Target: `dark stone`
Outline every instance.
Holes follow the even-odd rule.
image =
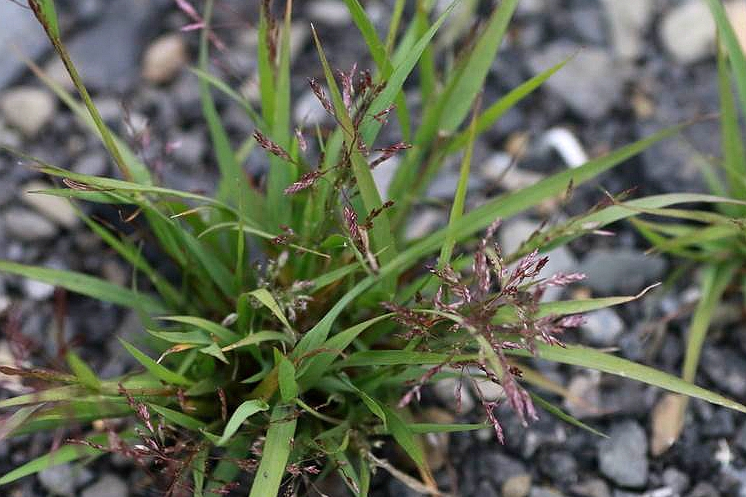
[[[609,438],[600,442],[598,452],[599,456],[599,468],[602,473],[620,486],[634,488],[641,488],[645,486],[648,477],[647,442],[647,437],[645,432],[639,424],[630,419],[614,425],[609,432]]]
[[[539,470],[554,482],[564,486],[570,485],[577,482],[578,464],[572,454],[566,451],[553,451],[546,453],[540,453],[538,460]]]
[[[520,461],[498,452],[492,451],[480,454],[479,458],[478,467],[479,478],[487,479],[497,486],[499,486],[510,477],[526,473],[526,466]]]
[[[736,397],[741,397],[746,396],[746,362],[740,353],[733,350],[714,346],[706,346],[703,350],[701,360],[702,369],[705,373],[717,386],[717,387]]]

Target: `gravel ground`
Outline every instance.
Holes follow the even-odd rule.
[[[574,59],[541,90],[503,117],[478,144],[469,200],[474,205],[496,192],[515,189],[644,136],[667,125],[718,112],[713,26],[703,2],[696,0],[523,0],[485,89],[485,101],[489,103],[539,71],[575,53]],[[746,496],[746,418],[699,401],[692,401],[681,440],[661,455],[651,427],[661,410],[653,410],[662,397],[660,390],[574,368],[538,362],[534,367],[599,407],[564,404],[569,411],[610,436],[606,440],[565,425],[546,414],[526,429],[508,412],[502,412],[507,444],[500,446],[489,430],[432,439],[431,457],[442,489],[464,496],[693,497]],[[189,21],[167,0],[58,0],[68,44],[108,123],[134,140],[146,133],[149,139],[142,153],[167,185],[184,189],[212,191],[217,176],[200,111],[196,79],[183,68],[194,59],[196,35],[178,32]],[[91,174],[114,173],[101,147],[17,61],[11,43],[39,62],[58,80],[67,85],[59,64],[53,61],[30,12],[7,0],[0,0],[0,140],[64,167]],[[137,334],[137,318],[115,307],[56,292],[48,286],[0,274],[0,364],[21,360],[52,365],[57,358],[55,308],[67,307],[63,337],[79,345],[82,355],[105,377],[119,375],[133,365],[111,337]],[[85,271],[126,285],[130,277],[125,266],[80,225],[69,207],[52,199],[26,195],[44,178],[0,155],[0,259]],[[638,194],[703,190],[698,163],[719,151],[717,122],[702,121],[578,191],[573,201],[559,213],[552,205],[509,221],[500,233],[505,250],[514,248],[545,220],[582,212],[603,197],[599,186],[616,193],[636,186]],[[689,313],[698,293],[693,279],[665,292],[658,291],[626,307],[595,312],[571,340],[619,349],[621,355],[675,373],[679,371]],[[613,238],[588,238],[551,252],[550,271],[581,270],[589,275],[580,292],[594,296],[632,294],[661,279],[677,261],[644,254],[645,245],[623,224]],[[321,73],[309,39],[308,21],[316,23],[335,67],[366,66],[363,41],[352,25],[340,0],[297,1],[294,59],[294,117],[311,125],[325,119],[304,81]],[[159,495],[148,476],[117,457],[98,460],[88,466],[60,465],[0,491],[12,497],[60,496],[115,497]],[[724,304],[703,355],[697,382],[746,402],[746,330],[741,306]],[[256,92],[255,61],[245,56],[253,47],[254,2],[222,0],[216,24],[230,48],[220,56],[220,66],[250,99]],[[414,238],[444,223],[457,175],[455,163],[437,178],[428,194],[443,203],[421,208],[411,222],[409,234]],[[479,419],[482,413],[465,399],[463,413],[453,413],[453,385],[439,384],[423,398],[423,415],[432,419]],[[0,443],[0,474],[45,451],[52,438],[41,435]],[[253,131],[240,109],[221,101],[229,132],[238,140]],[[380,471],[375,480],[375,495],[415,497],[415,493]],[[746,45],[746,1],[731,0],[727,5]],[[391,1],[371,0],[364,3],[377,23],[385,27]],[[248,161],[251,172],[260,175],[267,162],[259,151]],[[12,379],[0,376],[0,398],[19,389]],[[377,168],[378,184],[385,190],[388,168]],[[518,166],[505,176],[502,170],[518,156]],[[324,491],[337,496],[341,490],[331,482]],[[417,108],[416,91],[409,91],[409,101]],[[17,351],[20,336],[27,345]]]

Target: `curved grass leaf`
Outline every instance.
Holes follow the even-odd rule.
[[[205,427],[205,423],[197,419],[175,410],[156,404],[148,403],[148,408],[162,416],[164,419],[182,427],[195,431],[199,431]]]
[[[670,374],[606,353],[585,347],[569,345],[565,348],[549,346],[540,342],[537,346],[537,357],[555,362],[589,368],[642,382],[674,392],[701,399],[725,407],[746,413],[746,406],[718,394],[685,381]],[[506,353],[526,357],[531,356],[527,352],[515,350]]]
[[[148,296],[95,277],[71,271],[25,265],[7,261],[0,260],[0,272],[5,272],[25,277],[52,285],[64,288],[70,291],[103,301],[135,309],[139,309],[148,313],[159,313],[165,311],[162,303],[154,297]]]
[[[156,319],[185,324],[193,326],[208,333],[216,336],[222,343],[232,343],[237,341],[241,338],[238,334],[221,325],[200,317],[192,316],[163,316]]]
[[[23,407],[19,409],[11,415],[0,420],[0,442],[1,442],[17,429],[25,423],[43,404],[38,405]]]
[[[101,389],[101,382],[89,366],[83,362],[79,356],[73,352],[68,352],[66,358],[71,370],[79,380],[82,385],[93,390],[98,391]]]
[[[77,460],[86,457],[99,455],[103,452],[89,445],[71,444],[67,444],[52,452],[35,459],[11,471],[0,478],[0,485],[5,485],[24,477],[35,474],[43,470]],[[102,445],[107,443],[108,434],[100,434],[85,439],[94,444]]]
[[[119,340],[128,352],[150,373],[157,378],[167,383],[184,386],[189,386],[193,385],[193,382],[183,376],[168,369],[155,361],[124,340],[119,337]]]
[[[260,343],[270,341],[282,341],[288,343],[292,343],[292,340],[285,334],[279,332],[269,331],[260,331],[249,335],[221,349],[225,352]]]
[[[609,437],[607,435],[593,428],[572,416],[571,416],[538,395],[530,393],[532,400],[542,408],[554,416],[568,424],[578,427],[600,437],[607,438]]]
[[[248,295],[254,298],[270,310],[285,327],[288,330],[292,332],[293,328],[277,302],[270,292],[266,288],[261,288],[247,293]]]
[[[235,434],[243,423],[245,421],[250,417],[259,412],[267,411],[270,407],[266,402],[256,399],[243,402],[232,415],[225,426],[222,436],[216,443],[217,446],[224,446]]]

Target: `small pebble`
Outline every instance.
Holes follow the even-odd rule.
[[[70,229],[74,228],[78,223],[78,216],[69,201],[65,198],[42,193],[29,193],[31,192],[49,189],[54,187],[47,183],[39,181],[32,181],[22,186],[22,201],[28,205],[48,219],[65,228]]]
[[[94,484],[82,491],[81,497],[128,497],[129,493],[128,485],[120,478],[114,475],[104,475]]]
[[[2,222],[9,236],[21,241],[28,242],[42,241],[54,237],[57,233],[57,227],[46,218],[30,210],[19,207],[10,207],[2,214]]]
[[[0,109],[7,123],[20,131],[28,139],[33,138],[52,120],[56,111],[56,100],[52,93],[43,89],[23,86],[25,87],[17,87],[4,91],[0,96]]]
[[[161,37],[154,41],[147,49],[144,56],[142,74],[145,79],[150,82],[156,84],[165,84],[173,81],[188,61],[188,55],[186,45],[183,36],[179,34],[169,34]]]
[[[503,497],[525,497],[530,493],[532,480],[530,474],[522,474],[509,477],[503,484],[501,488]]]

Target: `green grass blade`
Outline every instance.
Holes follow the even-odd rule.
[[[530,395],[535,404],[536,404],[554,416],[568,424],[572,425],[587,431],[597,436],[608,438],[608,436],[601,432],[593,428],[572,416],[566,413],[548,401],[531,391]]]
[[[180,426],[194,431],[198,431],[204,428],[205,423],[197,419],[178,411],[155,404],[149,403],[148,408],[162,416],[168,421]]]
[[[274,96],[271,140],[285,150],[290,150],[291,141],[290,134],[290,45],[292,1],[285,2],[286,9],[283,26],[281,32],[281,43],[279,51],[279,60],[275,74],[273,92]],[[269,154],[270,166],[267,181],[267,210],[272,220],[271,229],[275,229],[282,225],[289,225],[292,218],[292,203],[284,192],[285,188],[296,180],[298,172],[295,165],[273,154]]]
[[[232,343],[238,341],[241,337],[236,333],[221,325],[200,317],[190,316],[165,316],[157,318],[161,320],[180,323],[190,325],[195,327],[217,337],[222,343]]]
[[[371,105],[367,115],[373,116],[387,108],[394,100],[403,87],[404,82],[411,73],[423,52],[429,45],[433,37],[458,2],[454,1],[406,54],[402,62],[396,66],[388,80],[384,89]],[[375,119],[369,118],[361,128],[361,135],[368,146],[372,145],[382,125]]]
[[[248,295],[254,298],[271,311],[274,316],[283,324],[288,331],[293,332],[293,328],[282,310],[272,294],[265,288],[262,288],[249,292]]]
[[[221,349],[225,352],[269,341],[279,341],[288,343],[292,343],[292,340],[285,334],[272,331],[259,331],[243,338]]]
[[[194,383],[183,376],[172,371],[158,363],[121,338],[118,339],[128,352],[149,372],[155,377],[167,383],[183,386],[190,386]]]
[[[149,313],[158,313],[166,311],[160,301],[150,296],[142,294],[95,277],[71,271],[31,266],[0,260],[0,271],[25,277],[52,285],[64,288],[70,291],[103,301],[135,309],[140,309]]]
[[[367,45],[371,55],[383,79],[388,78],[393,71],[393,66],[388,57],[388,52],[386,47],[378,36],[375,27],[362,6],[358,0],[344,0],[352,17],[353,21],[362,35]],[[396,97],[396,111],[402,130],[402,137],[404,141],[408,141],[410,134],[410,124],[409,113],[404,93],[401,90]]]
[[[51,402],[59,402],[72,400],[80,397],[89,392],[77,385],[69,385],[67,386],[57,387],[17,396],[0,401],[0,409],[24,405]],[[76,381],[73,377],[70,381]]]
[[[88,445],[74,444],[68,444],[50,453],[35,459],[19,467],[4,475],[0,480],[0,486],[8,484],[26,476],[32,475],[49,468],[60,465],[90,456],[100,455],[103,452]],[[108,434],[101,434],[86,438],[92,443],[102,445],[107,443]]]
[[[216,444],[218,446],[224,446],[233,436],[244,422],[250,417],[259,412],[267,411],[269,409],[269,405],[265,401],[255,399],[243,402],[232,415],[226,425],[223,434]]]
[[[701,399],[711,403],[746,413],[746,406],[718,394],[692,384],[665,372],[596,350],[584,347],[569,345],[565,348],[548,346],[544,344],[537,344],[537,357],[555,362],[588,368],[638,381],[677,393]],[[507,353],[526,357],[531,356],[527,351],[508,351]]]
[[[263,117],[268,126],[272,127],[274,116],[275,91],[274,74],[273,66],[274,62],[270,56],[270,19],[271,13],[266,11],[265,3],[261,3],[260,20],[257,35],[257,56],[259,83],[261,103],[261,109]]]
[[[406,425],[410,431],[415,434],[440,433],[449,433],[471,431],[478,430],[489,427],[490,426],[484,423],[458,424],[423,423],[411,423]]]
[[[746,56],[742,49],[738,38],[727,16],[724,5],[720,0],[706,0],[714,18],[724,45],[728,49],[728,54],[741,103],[741,107],[744,113],[746,113]]]
[[[10,435],[18,428],[24,425],[29,418],[43,405],[38,403],[38,405],[23,407],[19,409],[11,415],[0,420],[0,442],[1,442]]]
[[[249,497],[274,497],[278,494],[281,481],[285,474],[285,470],[292,446],[292,440],[295,434],[297,419],[287,407],[278,404],[273,409],[269,428],[267,432],[262,458],[255,474],[255,478],[250,491]]]
[[[483,86],[485,79],[494,60],[510,21],[518,4],[518,0],[504,0],[493,12],[467,59],[454,75],[444,94],[443,113],[439,120],[439,128],[451,132],[458,128],[465,118],[477,95]]]
[[[722,133],[723,165],[726,173],[731,194],[741,199],[746,199],[746,185],[743,180],[746,175],[746,153],[744,149],[743,137],[738,120],[738,115],[733,96],[724,53],[722,49],[718,51],[718,77],[721,106],[721,113],[720,117]]]
[[[50,38],[57,40],[60,38],[59,23],[56,12],[54,0],[30,0],[29,5],[39,21],[47,31]]]
[[[286,403],[290,402],[298,396],[299,389],[296,380],[296,372],[295,367],[291,361],[283,355],[279,362],[278,371],[278,381],[281,400]]]
[[[477,120],[477,134],[481,134],[493,126],[499,119],[507,111],[544,84],[550,77],[565,66],[570,58],[555,65],[531,78],[512,90],[494,103],[481,114]],[[445,149],[445,154],[452,154],[464,147],[469,142],[470,130],[464,130],[451,139]]]
[[[209,456],[209,448],[205,447],[204,449],[200,450],[193,460],[192,467],[193,480],[194,484],[193,497],[203,497],[204,495],[203,491],[207,469],[207,460]]]
[[[392,314],[384,314],[353,326],[336,334],[328,340],[320,347],[321,351],[317,354],[312,354],[304,361],[303,365],[300,369],[299,381],[302,392],[312,387],[324,374],[339,355],[364,331],[377,323],[389,318]],[[301,355],[294,352],[294,357],[301,357]]]
[[[215,155],[221,174],[216,196],[221,200],[236,204],[238,196],[238,186],[235,179],[244,177],[240,166],[236,161],[227,133],[221,121],[212,95],[210,86],[206,80],[200,79],[199,85],[203,114],[208,127]],[[204,27],[201,31],[199,54],[199,67],[205,74],[208,70],[210,24],[215,0],[206,0],[203,16]]]
[[[703,270],[701,285],[702,294],[694,313],[687,336],[687,343],[682,378],[686,381],[690,382],[694,381],[703,343],[712,318],[726,288],[733,279],[740,266],[739,262],[707,266]]]
[[[67,362],[71,370],[75,375],[83,386],[98,392],[101,388],[101,382],[90,367],[82,361],[78,355],[71,351],[66,355]]]
[[[449,265],[453,250],[456,243],[455,235],[456,229],[462,217],[464,209],[470,175],[472,155],[475,142],[477,127],[476,111],[469,128],[469,138],[466,151],[462,159],[460,170],[460,174],[452,205],[444,243],[441,249],[438,265],[441,269]]]
[[[429,470],[422,447],[411,430],[398,414],[388,407],[384,407],[387,422],[386,425],[389,431],[396,441],[421,470],[429,475]]]

